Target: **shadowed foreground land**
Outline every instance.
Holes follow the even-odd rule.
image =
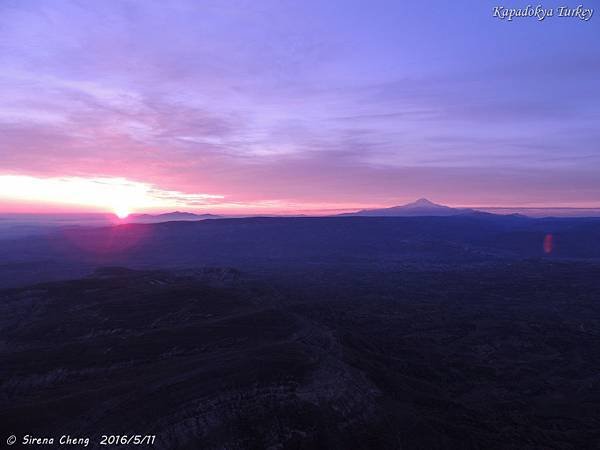
[[[528,260],[459,267],[452,270],[411,269],[385,273],[366,270],[334,270],[255,276],[232,269],[207,269],[175,272],[105,269],[88,278],[0,291],[0,317],[2,333],[0,419],[3,431],[41,435],[157,434],[157,448],[404,448],[408,449],[489,448],[508,449],[597,448],[600,441],[600,267],[594,264]]]
[[[451,217],[374,217],[266,218],[227,219],[149,224],[131,224],[109,227],[73,226],[53,229],[44,234],[13,239],[0,235],[0,288],[25,286],[42,281],[55,281],[86,276],[98,267],[119,266],[140,269],[185,269],[199,267],[233,267],[251,273],[279,274],[290,270],[297,273],[310,269],[342,271],[401,271],[408,265],[425,268],[430,266],[449,267],[521,260],[526,258],[600,262],[600,218],[531,219],[520,216],[506,216],[478,213]],[[544,243],[549,236],[552,244],[548,249]]]

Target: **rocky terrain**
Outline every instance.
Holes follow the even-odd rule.
[[[461,449],[596,449],[600,441],[600,304],[600,267],[596,264],[526,260],[449,268],[406,267],[398,271],[333,269],[252,275],[229,268],[135,271],[122,268],[104,268],[85,278],[0,291],[0,423],[3,432],[58,435],[157,434],[155,448],[262,449],[344,448]],[[98,447],[97,438],[89,446]]]

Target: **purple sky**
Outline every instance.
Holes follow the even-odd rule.
[[[423,196],[452,205],[545,206],[600,206],[600,8],[588,23],[573,18],[523,19],[506,22],[493,17],[490,1],[237,1],[54,1],[1,0],[0,7],[0,210],[37,210],[112,206],[124,197],[129,209],[247,210],[254,211],[334,210],[400,204]],[[138,190],[128,197],[122,189]]]

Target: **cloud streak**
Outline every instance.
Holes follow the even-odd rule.
[[[479,2],[466,13],[441,1],[429,5],[425,16],[419,2],[302,2],[200,2],[180,0],[168,3],[117,1],[90,4],[61,0],[49,4],[25,0],[0,3],[0,148],[0,175],[43,178],[127,179],[167,192],[192,193],[214,192],[225,197],[229,205],[275,205],[302,209],[301,205],[336,208],[343,204],[387,204],[428,194],[455,203],[470,201],[472,182],[480,186],[479,201],[540,202],[540,189],[531,179],[548,179],[547,201],[600,203],[600,180],[579,189],[590,171],[600,170],[597,123],[600,118],[600,80],[595,76],[600,59],[597,28],[566,21],[539,24],[522,21],[507,27],[489,18],[489,8]],[[485,179],[503,179],[503,183],[478,183]],[[204,200],[185,198],[191,207]]]

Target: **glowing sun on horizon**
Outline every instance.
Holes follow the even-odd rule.
[[[117,205],[113,207],[113,211],[116,216],[120,219],[124,219],[128,217],[130,213],[130,209],[127,206],[123,205]]]

